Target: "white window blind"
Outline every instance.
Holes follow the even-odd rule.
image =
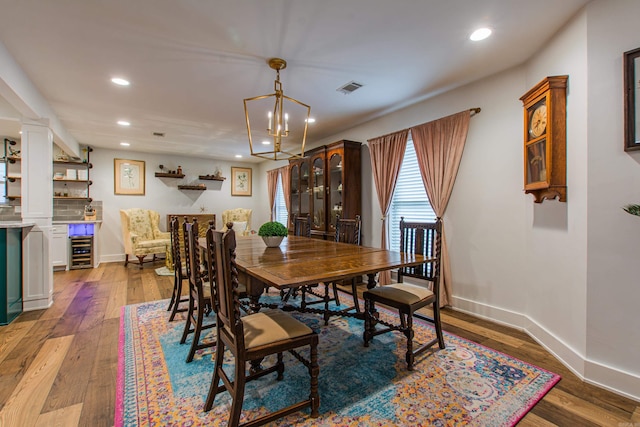
[[[407,221],[429,222],[435,221],[436,217],[428,198],[424,187],[419,169],[414,147],[412,140],[409,139],[393,196],[388,217],[389,237],[389,249],[398,251],[400,247],[400,235],[399,224],[402,216]]]
[[[283,190],[282,183],[282,175],[278,173],[276,195],[275,199],[273,216],[274,220],[281,223],[286,227],[287,225],[288,212],[287,212]]]

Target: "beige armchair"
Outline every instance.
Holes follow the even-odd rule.
[[[236,208],[237,209],[226,210],[222,212],[222,223],[223,227],[222,230],[223,232],[227,230],[226,224],[229,222],[234,222],[234,232],[240,235],[248,235],[251,230],[251,221],[252,209]]]
[[[143,268],[144,257],[152,254],[154,262],[157,254],[167,254],[170,250],[171,241],[169,232],[160,232],[159,225],[160,216],[158,212],[151,210],[135,208],[120,211],[125,253],[125,266],[128,266],[129,255],[137,256],[139,263],[139,268]]]

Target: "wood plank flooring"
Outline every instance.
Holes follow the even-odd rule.
[[[107,263],[98,268],[54,273],[54,304],[50,309],[23,313],[10,325],[0,327],[0,427],[54,426],[112,426],[114,421],[118,349],[119,316],[122,305],[170,298],[173,277],[155,275],[154,268],[162,265],[147,264],[143,270],[132,264],[126,268],[120,263]],[[518,425],[524,426],[595,426],[640,427],[640,407],[639,403],[583,382],[524,333],[465,314],[446,309],[443,314],[444,329],[453,333],[560,374],[563,378]]]

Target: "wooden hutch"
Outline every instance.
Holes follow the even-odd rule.
[[[291,193],[290,198],[291,215],[311,215],[312,221],[312,237],[327,239],[333,239],[335,232],[336,216],[343,218],[353,218],[357,215],[362,215],[361,208],[361,143],[352,141],[342,140],[331,144],[315,148],[306,152],[304,158],[290,160]]]

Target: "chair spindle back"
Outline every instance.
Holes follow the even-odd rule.
[[[360,215],[356,215],[355,219],[343,219],[337,214],[336,220],[335,241],[337,242],[348,243],[357,245],[361,245],[361,219]]]
[[[437,282],[440,273],[441,239],[441,235],[442,223],[440,217],[434,222],[410,222],[406,221],[401,216],[400,227],[400,251],[413,254],[418,254],[436,260],[432,262],[409,267],[400,268],[398,272],[398,281],[402,283],[402,277],[406,276],[418,278],[434,282]]]

